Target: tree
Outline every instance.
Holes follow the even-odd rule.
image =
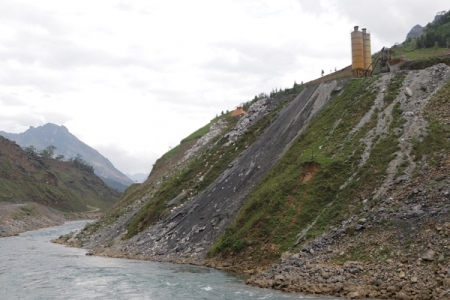
[[[49,159],[53,157],[54,153],[54,151],[58,148],[54,147],[56,146],[50,145],[47,147],[39,153],[43,158]]]
[[[25,148],[24,149],[25,152],[33,156],[37,155],[36,154],[37,149],[34,146],[30,145]]]
[[[81,170],[89,171],[89,172],[93,173],[94,171],[93,166],[92,166],[82,159],[82,156],[78,153],[75,157],[71,158],[70,161],[75,167]]]

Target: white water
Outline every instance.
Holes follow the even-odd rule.
[[[318,298],[311,296],[304,296],[257,288],[245,285],[242,277],[208,268],[133,260],[87,256],[85,249],[69,248],[49,241],[61,235],[82,227],[85,221],[68,222],[62,226],[47,228],[22,234],[18,236],[0,239],[0,299],[10,300],[19,299],[152,299],[156,300],[177,299],[283,299],[338,299],[336,298]]]

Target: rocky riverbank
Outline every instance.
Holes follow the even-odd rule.
[[[0,203],[0,238],[3,237],[13,236],[23,232],[40,229],[41,228],[62,225],[66,221],[86,219],[96,219],[101,215],[100,211],[96,211],[81,213],[74,213],[66,214],[57,210],[35,203],[32,202],[28,203],[17,204],[13,203]]]
[[[40,228],[61,225],[64,223],[65,219],[63,213],[35,203],[20,204],[6,203],[0,203],[0,237],[13,236],[26,231],[35,230]]]
[[[442,264],[435,265],[425,262],[395,261],[391,259],[375,264],[370,264],[354,261],[348,261],[341,265],[319,263],[313,260],[295,254],[288,257],[265,272],[257,275],[248,280],[249,284],[265,288],[273,288],[281,290],[298,292],[307,294],[324,295],[335,295],[353,299],[368,298],[391,299],[450,299],[450,289],[449,269]]]
[[[256,286],[312,294],[322,294],[342,296],[349,298],[414,299],[450,299],[450,266],[448,258],[450,254],[450,221],[448,217],[450,210],[450,180],[448,176],[450,169],[450,157],[443,153],[442,163],[433,169],[423,165],[417,178],[406,184],[399,181],[387,191],[392,196],[385,198],[371,208],[367,204],[364,209],[365,213],[346,220],[329,232],[309,243],[303,245],[299,253],[285,253],[277,263],[249,279],[248,283]]]

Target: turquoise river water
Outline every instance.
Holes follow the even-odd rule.
[[[285,300],[296,299],[339,299],[330,297],[326,298],[319,298],[312,296],[304,296],[253,287],[246,285],[242,277],[208,268],[146,261],[86,256],[86,250],[66,247],[62,245],[50,243],[50,240],[84,226],[85,221],[68,222],[64,225],[28,232],[17,236],[0,239],[0,299],[10,300],[19,299],[160,299],[281,299]]]

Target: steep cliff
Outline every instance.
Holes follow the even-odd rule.
[[[111,210],[98,222],[87,227],[73,240],[101,255],[117,256],[201,264],[255,275],[249,282],[261,286],[301,292],[331,294],[356,298],[360,297],[442,299],[450,285],[449,263],[450,161],[450,67],[441,64],[422,70],[386,74],[370,78],[341,81],[334,80],[306,87],[299,93],[288,91],[257,101],[242,118],[224,118],[211,125],[211,135],[180,145],[177,151],[165,156],[143,184],[130,187],[117,206]]]

